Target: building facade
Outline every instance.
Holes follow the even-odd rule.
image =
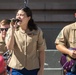
[[[54,42],[59,32],[65,25],[70,24],[70,23],[75,21],[76,20],[74,16],[74,14],[76,11],[76,0],[0,0],[0,20],[6,18],[10,18],[15,17],[15,11],[20,8],[23,8],[25,6],[24,1],[27,1],[27,5],[31,8],[33,13],[33,17],[37,25],[41,27],[44,33],[44,34],[46,41],[47,45],[47,49],[55,49],[55,45]]]

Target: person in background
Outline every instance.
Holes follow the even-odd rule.
[[[65,73],[65,75],[76,75],[76,67],[75,66],[76,66],[76,64],[71,61],[71,60],[75,60],[76,61],[76,22],[70,24],[65,26],[60,32],[58,35],[55,41],[56,49],[58,50],[65,55],[67,61],[65,62],[65,60],[62,60],[63,62],[65,62],[65,64],[63,66],[65,66],[64,73]],[[65,66],[66,63],[70,62],[69,63],[73,63],[73,64],[70,64],[70,65],[68,64],[69,66],[68,66],[67,65]],[[69,59],[71,59],[69,60]],[[73,66],[71,67],[71,66]],[[69,68],[71,68],[69,69]],[[66,69],[68,69],[66,70]],[[64,57],[63,58],[64,58]],[[67,68],[68,67],[68,68]]]
[[[5,43],[5,41],[6,33],[8,29],[10,26],[10,21],[7,19],[3,19],[2,21],[1,19],[0,26],[0,66],[1,64],[0,69],[0,75],[3,74],[3,75],[7,75],[6,72],[6,68],[4,67],[6,67],[3,57],[2,58],[3,55],[7,50]]]
[[[12,18],[12,20],[10,24],[10,28],[7,33],[6,38],[5,40],[6,44],[8,50],[12,50],[12,55],[9,63],[8,66],[12,68],[12,70],[11,74],[14,75],[45,75],[43,74],[44,72],[45,53],[46,45],[42,30],[41,29],[41,28],[36,25],[32,17],[32,12],[30,8],[28,7],[23,8],[18,10],[16,15],[16,19],[18,19],[21,21],[17,22],[18,21],[14,22]],[[16,27],[19,25],[19,28]]]

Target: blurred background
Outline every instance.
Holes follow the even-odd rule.
[[[15,16],[17,9],[22,8],[25,6],[25,3],[30,7],[33,13],[33,18],[35,21],[37,25],[41,27],[44,33],[45,38],[47,46],[47,50],[45,50],[46,56],[46,60],[44,66],[45,66],[44,71],[45,69],[44,73],[45,71],[44,75],[63,75],[62,73],[62,71],[63,73],[62,68],[59,62],[61,54],[57,49],[56,51],[55,45],[54,43],[57,36],[60,31],[64,26],[73,22],[75,22],[75,20],[76,20],[74,15],[76,11],[76,0],[0,0],[0,20],[4,19],[5,18],[11,19],[11,18],[15,17]]]

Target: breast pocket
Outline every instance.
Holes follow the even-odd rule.
[[[34,35],[31,35],[27,37],[28,45],[31,44],[32,46],[36,46],[38,39],[38,38],[37,34],[32,34]]]
[[[76,44],[76,30],[72,30],[70,33],[69,38],[69,43],[73,46],[75,46]]]
[[[74,35],[73,34],[69,36],[69,41],[70,43],[74,43],[75,42]]]

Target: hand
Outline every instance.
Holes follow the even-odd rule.
[[[40,70],[42,69],[39,70],[37,75],[44,75],[44,70]]]
[[[76,50],[73,50],[73,57],[76,58]]]
[[[69,54],[72,58],[76,59],[76,50],[68,50],[70,51]]]
[[[18,25],[17,24],[17,20],[16,22],[14,18],[12,18],[10,23],[10,27],[16,29]]]

